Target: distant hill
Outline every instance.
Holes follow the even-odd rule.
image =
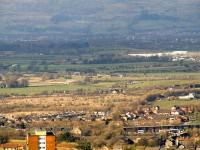
[[[0,9],[0,33],[54,33],[79,34],[123,34],[129,34],[138,30],[143,31],[165,30],[174,29],[190,30],[195,29],[199,29],[200,23],[200,0],[144,0],[140,1],[136,0],[41,0],[14,0],[10,1],[6,0],[1,0]]]
[[[144,40],[146,43],[153,38],[154,41],[161,38],[165,41],[170,38],[177,43],[176,38],[181,39],[183,36],[186,41],[199,43],[199,41],[194,41],[200,37],[200,0],[121,0],[0,0],[0,40],[16,40],[14,39],[23,40],[27,39],[46,40],[76,40],[91,41],[96,44],[96,40],[111,41],[115,44],[125,40],[125,41]],[[133,43],[128,42],[129,45],[133,46]],[[127,41],[122,44],[125,45]]]

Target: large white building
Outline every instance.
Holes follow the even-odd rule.
[[[195,97],[194,93],[189,93],[188,95],[184,96],[179,96],[179,99],[194,99]]]
[[[138,53],[132,54],[128,54],[129,56],[138,57],[151,57],[156,56],[160,57],[165,56],[171,56],[184,55],[188,53],[188,51],[173,51],[173,52],[159,53],[140,53],[136,54]]]

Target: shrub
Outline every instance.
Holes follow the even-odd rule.
[[[149,141],[148,139],[148,146],[151,147],[155,147],[159,145],[158,140],[154,139],[150,139]]]
[[[79,141],[78,144],[77,148],[81,150],[92,150],[92,147],[90,143],[85,141]]]
[[[104,138],[107,140],[111,139],[114,135],[114,133],[106,133]]]
[[[142,138],[138,141],[137,145],[142,146],[147,146],[148,142],[146,138]]]
[[[61,134],[58,136],[58,141],[63,142],[61,141],[74,142],[80,138],[78,138],[73,136],[70,132],[65,132],[67,133]]]
[[[198,146],[200,145],[200,140],[199,140],[195,142],[195,145]]]
[[[82,131],[82,136],[91,136],[92,134],[92,130],[88,129],[86,129]]]
[[[6,135],[0,135],[0,144],[3,144],[8,142],[9,141],[9,137]]]
[[[100,148],[104,146],[106,146],[107,142],[107,141],[102,138],[95,138],[92,143],[94,147],[99,147]]]

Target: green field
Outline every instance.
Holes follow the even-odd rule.
[[[199,83],[199,80],[151,80],[151,79],[147,81],[143,80],[145,81],[140,81],[139,84],[130,85],[129,88],[140,88],[155,87],[167,87],[177,85],[181,85],[195,83]]]
[[[132,73],[134,74],[130,74],[130,76],[121,78],[119,77],[109,77],[103,76],[105,77],[99,78],[94,76],[92,80],[97,81],[97,83],[83,84],[79,83],[75,83],[68,85],[63,84],[47,85],[39,86],[41,85],[33,84],[35,85],[30,84],[30,87],[24,88],[10,88],[0,89],[0,95],[35,95],[45,93],[51,94],[56,93],[61,93],[65,91],[68,92],[72,92],[78,90],[84,90],[84,92],[88,92],[87,91],[91,92],[96,90],[97,89],[103,89],[111,87],[114,85],[120,86],[120,87],[129,89],[135,91],[133,90],[140,88],[140,89],[151,88],[153,91],[153,88],[157,89],[161,87],[171,87],[177,84],[180,85],[187,85],[193,83],[199,83],[199,73],[168,73],[156,73],[146,74]],[[131,86],[131,84],[124,87],[126,82],[128,82],[129,81],[135,81],[139,83],[133,84]],[[84,77],[80,77],[78,78],[74,78],[74,79],[79,80],[79,79],[83,81]],[[61,80],[63,81],[67,80],[65,78]],[[169,78],[171,79],[166,79],[165,77]]]
[[[105,82],[107,83],[101,82],[103,83],[92,84],[88,84],[88,85],[83,84],[77,85],[79,84],[63,85],[57,85],[39,86],[35,86],[24,88],[8,88],[0,89],[0,95],[31,95],[46,94],[60,93],[61,92],[63,93],[65,91],[74,92],[78,90],[90,91],[91,92],[97,90],[95,89],[103,88],[107,88],[111,87],[114,83],[115,82]]]
[[[121,55],[121,59],[119,56],[118,61],[110,63],[103,61],[96,63],[88,63],[84,61],[91,59],[95,59],[97,56],[101,58],[99,53],[91,55],[88,54],[80,57],[75,55],[75,56],[62,55],[60,54],[54,55],[48,54],[50,55],[30,54],[16,54],[4,55],[0,55],[0,66],[6,66],[6,71],[33,72],[31,73],[40,72],[58,72],[67,71],[94,72],[100,72],[111,73],[115,72],[130,73],[152,73],[175,72],[180,72],[185,71],[189,72],[191,71],[189,66],[193,66],[195,72],[197,71],[199,66],[197,64],[189,62],[180,63],[178,62],[171,62],[165,61],[161,62],[153,61],[154,60],[148,61],[149,60],[137,62],[131,57],[132,61],[123,62],[124,57],[125,55],[127,59],[127,53],[123,52]],[[13,67],[13,65],[17,65],[17,67]],[[116,50],[117,53],[120,54]]]
[[[168,109],[168,110],[172,108],[170,107],[177,106],[183,106],[188,105],[186,106],[196,105],[200,105],[200,100],[196,99],[192,100],[180,100],[176,99],[178,100],[159,100],[154,102],[153,105],[154,106],[160,106],[161,109]]]

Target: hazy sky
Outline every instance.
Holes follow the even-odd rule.
[[[30,33],[34,32],[57,33],[93,33],[97,34],[116,33],[126,34],[134,30],[144,30],[171,29],[175,28],[180,29],[192,29],[200,27],[200,0],[0,0],[0,33]]]

